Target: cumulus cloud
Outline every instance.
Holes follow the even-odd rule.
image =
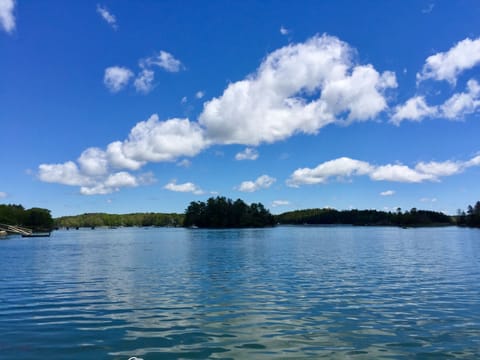
[[[77,160],[61,164],[42,164],[39,168],[39,177],[44,181],[83,187],[82,193],[104,193],[123,186],[133,186],[134,182],[123,183],[116,187],[106,180],[110,175],[123,171],[137,171],[148,162],[175,161],[182,157],[193,157],[212,144],[242,144],[249,147],[235,157],[239,159],[253,159],[259,155],[252,147],[264,142],[269,143],[284,139],[298,133],[315,134],[322,127],[332,123],[347,124],[354,121],[363,121],[374,118],[387,107],[384,91],[397,86],[395,75],[388,71],[380,73],[371,65],[358,65],[355,61],[355,50],[335,37],[323,35],[314,37],[303,43],[287,45],[269,54],[254,73],[243,80],[228,85],[221,96],[206,102],[198,121],[176,118],[161,121],[156,114],[134,126],[126,139],[112,142],[105,149],[91,148],[84,151]],[[181,62],[165,51],[160,51],[157,55],[141,60],[139,64],[141,71],[133,83],[138,91],[149,92],[153,78],[153,67],[159,67],[172,72],[179,71],[184,68]],[[134,75],[127,67],[113,66],[105,70],[104,83],[114,93],[126,87]],[[253,181],[242,183],[241,190],[252,191],[270,186],[275,179],[265,176]],[[354,172],[362,173],[361,164]]]
[[[127,86],[130,80],[133,76],[133,72],[127,68],[118,66],[113,66],[105,69],[104,78],[104,84],[110,91],[114,93],[118,92]]]
[[[208,146],[208,142],[205,138],[203,129],[198,124],[187,119],[181,119],[175,118],[164,121],[160,121],[157,114],[151,116],[148,120],[140,122],[132,129],[127,140],[122,145],[124,154],[130,159],[143,162],[154,162],[175,161],[178,157],[187,156],[191,157],[196,155],[206,147]]]
[[[84,161],[80,169],[73,161],[69,161],[62,164],[40,164],[39,169],[38,176],[41,181],[60,184],[80,187],[80,193],[85,195],[108,194],[117,191],[124,187],[135,187],[139,185],[149,183],[153,181],[153,174],[143,174],[139,176],[135,176],[129,173],[124,171],[109,173],[99,171],[95,165],[87,170],[82,166],[86,163]],[[93,164],[91,157],[87,162],[88,166]],[[94,170],[88,174],[84,171]],[[88,156],[93,154],[92,151]]]
[[[184,68],[180,60],[176,59],[173,55],[165,51],[161,50],[158,54],[141,60],[139,65],[143,68],[146,68],[154,66],[158,66],[168,72],[178,72]]]
[[[105,150],[94,147],[86,149],[79,157],[76,162],[70,161],[60,164],[40,164],[38,171],[38,176],[41,181],[80,187],[80,192],[86,195],[110,193],[124,187],[133,187],[153,182],[153,175],[149,174],[134,175],[122,170],[136,171],[148,162],[154,162],[173,161],[182,156],[193,156],[209,145],[203,136],[203,131],[196,123],[192,123],[187,119],[169,119],[165,121],[160,121],[157,115],[152,115],[148,120],[139,122],[131,131],[127,139],[123,141],[116,141],[109,144]]]
[[[476,112],[479,107],[480,109],[480,86],[478,82],[472,79],[467,82],[467,91],[462,93],[455,94],[450,98],[441,106],[441,111],[444,118],[451,119],[456,119],[464,117],[466,115]]]
[[[480,37],[474,40],[467,38],[458,43],[446,52],[440,52],[427,58],[425,63],[421,72],[417,74],[417,81],[423,81],[429,79],[440,81],[445,80],[453,84],[455,84],[459,75],[464,71],[474,67],[480,63]]]
[[[134,82],[134,85],[137,92],[140,92],[146,94],[150,92],[153,89],[154,73],[152,70],[144,69],[139,73]]]
[[[453,95],[442,104],[437,106],[428,106],[423,96],[416,96],[406,101],[406,103],[395,108],[391,121],[393,124],[397,125],[406,120],[419,122],[426,118],[436,117],[443,118],[450,120],[456,120],[461,119],[467,115],[477,112],[480,107],[480,84],[475,80],[472,79],[467,82],[467,88],[465,92],[457,93]]]
[[[312,169],[308,168],[301,168],[294,171],[294,172],[287,181],[288,186],[297,187],[300,185],[309,184],[315,184],[326,183],[331,177],[342,178],[350,177],[356,175],[365,175],[372,172],[373,167],[366,162],[344,157],[325,162]]]
[[[395,192],[394,190],[388,190],[381,192],[380,195],[383,196],[392,196],[396,193]]]
[[[221,96],[205,103],[199,121],[206,129],[208,137],[217,143],[234,144],[257,145],[264,142],[269,143],[284,139],[298,133],[315,134],[320,128],[335,122],[363,121],[374,118],[388,106],[383,91],[397,86],[395,75],[391,72],[378,73],[371,65],[357,65],[354,61],[354,51],[349,45],[335,37],[324,35],[314,37],[303,43],[289,45],[279,49],[267,56],[255,73],[240,81],[230,84]]]
[[[177,184],[176,181],[172,181],[164,186],[164,189],[176,192],[185,192],[192,193],[197,195],[201,195],[205,192],[202,190],[192,182],[189,182],[181,184]]]
[[[235,157],[236,160],[256,160],[259,156],[259,154],[257,150],[253,148],[248,147],[243,150],[243,151],[236,154]]]
[[[417,121],[418,122],[422,120],[426,117],[430,117],[436,115],[438,112],[437,107],[432,107],[427,105],[424,96],[416,96],[408,100],[407,100],[405,104],[397,106],[391,119],[391,122],[398,126],[403,120]]]
[[[478,156],[466,161],[420,162],[413,168],[400,164],[373,165],[365,162],[344,157],[322,163],[315,168],[301,168],[294,171],[287,181],[287,185],[294,187],[298,187],[302,185],[321,184],[325,183],[333,178],[336,179],[362,175],[369,176],[371,180],[378,181],[403,182],[408,183],[420,183],[426,181],[438,181],[443,177],[458,174],[473,166],[480,166],[480,156]],[[390,190],[380,194],[384,196],[391,195],[395,193]]]
[[[238,188],[239,191],[244,192],[254,192],[259,190],[268,188],[275,183],[276,179],[267,175],[262,175],[254,181],[246,181],[242,182]]]
[[[8,33],[12,33],[15,28],[15,21],[14,12],[15,4],[15,0],[0,0],[0,26]]]
[[[99,5],[97,5],[97,11],[106,22],[115,30],[118,28],[116,18],[106,7]]]
[[[286,206],[290,205],[290,202],[286,200],[275,200],[273,201],[271,206],[273,207]]]

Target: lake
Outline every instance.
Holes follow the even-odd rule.
[[[345,359],[409,359],[480,358],[480,230],[451,227],[407,229],[391,227],[285,227],[263,229],[211,230],[163,228],[133,228],[57,231],[49,238],[31,238],[11,237],[0,242],[0,359],[128,359],[134,356],[145,359]]]

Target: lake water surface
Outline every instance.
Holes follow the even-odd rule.
[[[49,238],[23,239],[15,236],[0,242],[0,359],[127,359],[133,356],[145,359],[345,359],[407,359],[480,358],[480,230],[454,228],[405,229],[380,227],[278,227],[266,229],[228,230],[201,230],[154,228],[135,228],[57,231]]]

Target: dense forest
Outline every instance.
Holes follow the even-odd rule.
[[[55,226],[58,227],[74,228],[81,227],[100,227],[104,226],[109,227],[115,227],[124,226],[128,227],[133,226],[182,226],[183,222],[183,214],[167,213],[142,213],[120,214],[94,213],[85,214],[74,216],[66,216],[55,219]]]
[[[457,218],[457,223],[459,226],[480,227],[480,201],[477,201],[475,205],[474,206],[470,205],[469,205],[466,213],[463,211],[459,211]]]
[[[185,212],[184,226],[189,227],[195,226],[201,228],[234,228],[257,227],[273,226],[275,222],[274,216],[260,203],[254,203],[247,205],[243,200],[239,199],[235,201],[222,197],[210,198],[206,202],[191,202]]]
[[[334,209],[326,208],[324,209],[310,209],[287,212],[276,216],[277,223],[282,224],[317,224],[332,225],[337,224],[360,225],[406,226],[427,226],[454,225],[454,221],[451,217],[439,212],[413,209],[403,212],[399,209],[395,212],[388,212],[373,210],[347,210],[339,211]]]
[[[55,226],[49,209],[37,208],[26,209],[21,205],[7,204],[0,204],[0,224],[14,225],[23,226],[34,230],[35,231],[49,231]]]

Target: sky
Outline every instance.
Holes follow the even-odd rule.
[[[0,0],[0,203],[47,208],[54,217],[92,212],[124,213],[137,212],[183,212],[191,201],[204,201],[213,195],[262,203],[274,213],[310,208],[397,210],[428,209],[453,214],[480,199],[480,4],[477,0],[453,1],[214,1],[54,1]]]

